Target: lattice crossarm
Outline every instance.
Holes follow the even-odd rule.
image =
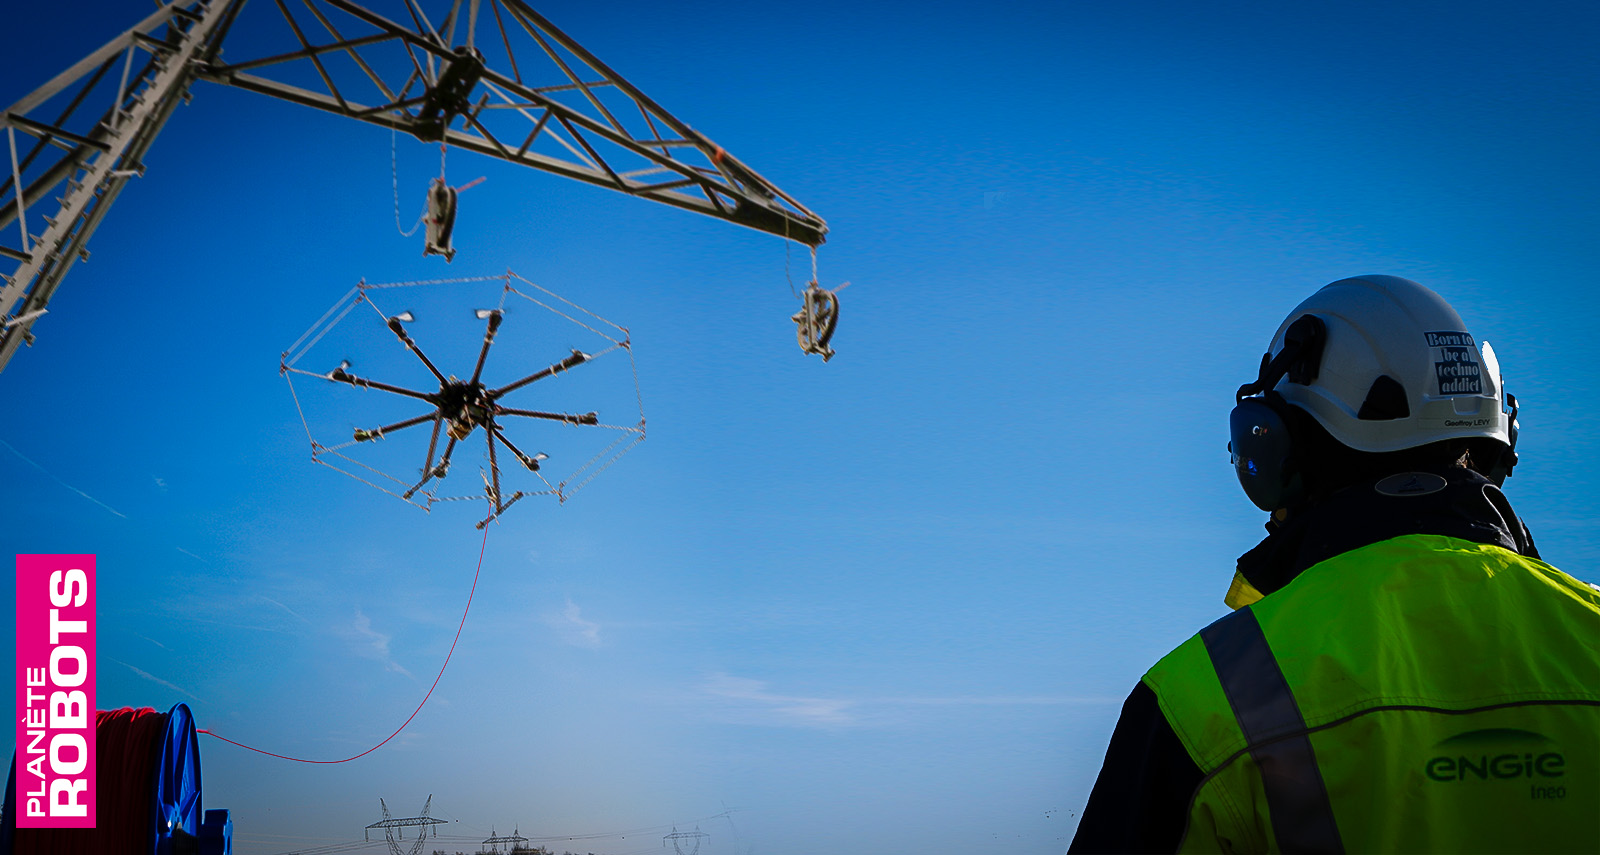
[[[503,0],[507,7],[527,17],[551,38],[605,77],[605,82],[624,93],[647,113],[652,122],[659,122],[675,132],[679,137],[701,149],[727,176],[729,180],[747,191],[768,199],[779,198],[793,207],[806,222],[795,224],[798,229],[816,233],[817,240],[802,240],[811,244],[820,243],[826,228],[821,219],[786,193],[726,152],[708,138],[677,118],[542,16],[520,0]],[[659,144],[660,140],[634,140],[638,145]]]
[[[308,0],[306,4],[332,41],[301,27],[281,3],[280,8],[296,36],[295,49],[264,58],[207,65],[199,77],[409,133],[426,142],[436,141],[730,221],[814,246],[824,242],[827,229],[823,220],[719,146],[672,115],[520,0],[496,0],[494,17],[510,63],[510,70],[487,62],[477,48],[492,40],[475,40],[476,20],[458,27],[459,2],[439,32],[408,2],[413,24],[403,25],[350,0]],[[519,36],[530,37],[559,70],[556,83],[529,82],[512,53],[501,7]],[[378,103],[362,104],[351,97],[350,85],[335,79],[320,57],[345,53],[382,95]],[[395,42],[405,48],[409,78],[384,80],[380,65],[363,51]],[[304,61],[312,62],[327,91],[313,91],[272,77],[268,69]],[[646,126],[642,132],[629,130],[598,95],[603,89],[627,98]],[[519,130],[487,126],[491,113],[519,112],[531,123]],[[374,34],[356,36],[324,14],[322,7],[348,15],[353,26],[377,30]],[[533,151],[529,147],[540,138],[554,139],[571,158]],[[552,96],[579,91],[584,98],[576,107]],[[673,155],[694,150],[698,164]],[[556,50],[557,45],[575,59],[568,63]],[[465,31],[465,42],[456,44],[457,29]],[[423,92],[410,91],[419,79]]]

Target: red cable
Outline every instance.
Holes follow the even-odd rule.
[[[399,728],[378,744],[354,756],[338,760],[311,760],[278,754],[249,746],[221,736],[207,729],[197,729],[197,733],[206,734],[227,743],[264,755],[297,762],[319,764],[336,764],[358,759],[377,750],[404,730],[425,705],[443,674],[452,656],[469,611],[481,569],[489,526],[484,527],[484,540],[480,548],[480,553],[469,597],[451,647],[437,676],[419,705]]]

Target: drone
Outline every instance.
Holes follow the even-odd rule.
[[[597,413],[560,413],[505,407],[499,401],[511,392],[538,381],[566,371],[593,358],[577,349],[560,361],[499,388],[487,388],[481,381],[482,370],[503,318],[502,309],[476,310],[477,317],[488,322],[482,346],[470,379],[463,380],[443,374],[406,332],[404,324],[415,319],[409,311],[386,318],[387,327],[438,381],[438,389],[432,392],[410,389],[351,374],[348,359],[324,376],[330,381],[397,394],[423,401],[434,408],[432,412],[372,429],[355,428],[352,438],[358,443],[380,440],[391,433],[431,422],[432,429],[420,480],[403,493],[402,498],[408,500],[432,480],[446,477],[456,446],[481,428],[486,438],[490,465],[483,489],[494,510],[478,527],[497,517],[526,494],[520,490],[505,498],[501,491],[497,447],[502,446],[532,473],[549,457],[545,453],[527,454],[508,439],[499,423],[502,417],[534,418],[588,426],[599,425]],[[448,438],[442,452],[435,459],[441,432]]]

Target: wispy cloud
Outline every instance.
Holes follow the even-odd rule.
[[[284,604],[278,601],[260,594],[254,594],[255,598],[266,602],[280,609],[301,622],[306,622],[305,618]]]
[[[280,627],[248,624],[239,622],[219,620],[213,620],[193,615],[181,614],[172,616],[172,619],[238,629],[286,634],[293,634],[291,630]]]
[[[217,569],[230,584],[187,591],[181,595],[165,598],[158,603],[167,620],[188,623],[200,623],[244,630],[259,631],[294,635],[303,633],[302,625],[311,623],[305,617],[276,599],[247,590],[248,584],[226,575],[226,570]],[[175,546],[176,551],[212,567],[204,558]],[[342,636],[352,635],[346,626],[335,626],[333,631]],[[273,607],[264,610],[262,602]]]
[[[600,628],[598,623],[583,618],[579,606],[568,598],[560,614],[549,614],[544,617],[544,622],[558,633],[565,644],[593,649],[601,647]]]
[[[899,697],[813,697],[783,694],[770,690],[767,682],[718,672],[707,677],[700,687],[701,696],[716,699],[723,713],[742,723],[789,726],[833,727],[853,725],[881,725],[901,720],[905,711],[911,708],[1085,706],[1121,704],[1123,698],[1108,696],[1029,695],[915,696]]]
[[[408,677],[412,676],[409,671],[395,661],[391,654],[389,644],[392,636],[373,629],[371,619],[358,609],[352,622],[336,628],[337,632],[351,642],[356,655],[382,662],[386,670],[402,674]]]
[[[126,515],[87,493],[67,483],[41,465],[26,456],[3,440],[0,440],[0,446],[4,446],[20,459],[37,469],[63,487],[100,506],[118,517],[126,518]]]
[[[743,718],[759,723],[780,724],[799,726],[838,726],[854,723],[855,717],[851,711],[856,702],[846,699],[809,697],[786,695],[768,691],[766,682],[716,672],[709,676],[702,685],[702,692],[731,703]]]
[[[138,676],[198,701],[207,702],[202,698],[190,691],[166,680],[157,677],[133,665],[111,657],[106,657],[112,661],[124,666]]]
[[[872,704],[915,706],[1048,706],[1121,704],[1125,698],[1109,696],[1044,696],[998,695],[991,696],[915,697],[891,698],[874,698],[862,702]]]

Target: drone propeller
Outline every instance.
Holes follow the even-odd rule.
[[[520,462],[530,471],[537,471],[540,469],[539,462],[548,459],[548,455],[542,452],[538,452],[530,457],[519,453],[517,455]]]

